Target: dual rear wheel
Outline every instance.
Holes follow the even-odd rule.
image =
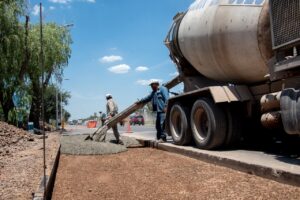
[[[202,149],[212,149],[221,146],[225,140],[227,128],[226,118],[225,114],[219,106],[215,104],[209,99],[203,98],[204,99],[197,100],[194,104],[191,113],[191,129],[193,134],[194,140],[197,146]]]
[[[177,104],[173,105],[170,112],[169,125],[169,130],[172,136],[174,143],[178,145],[189,145],[192,139],[192,135],[189,126],[188,121],[189,123],[189,112],[187,108],[182,106],[181,104]]]
[[[190,144],[193,138],[195,143],[200,149],[213,149],[218,148],[224,146],[231,146],[237,142],[240,136],[241,128],[241,123],[240,117],[236,109],[227,104],[226,106],[222,106],[214,103],[212,99],[208,98],[201,98],[195,102],[191,110],[183,107],[182,105],[178,104],[173,105],[170,112],[169,123],[169,129],[172,136],[175,144],[180,145],[185,145]]]

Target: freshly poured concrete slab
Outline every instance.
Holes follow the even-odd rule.
[[[122,142],[123,140],[124,145],[122,145],[116,144],[116,141],[114,136],[112,132],[108,132],[106,137],[106,141],[104,142],[98,142],[89,140],[85,140],[86,136],[85,134],[80,134],[70,135],[64,134],[61,139],[61,153],[63,154],[76,155],[100,155],[113,154],[120,153],[128,150],[126,149],[129,148],[138,147],[142,147],[141,143],[137,140],[135,138],[127,137],[121,137]]]

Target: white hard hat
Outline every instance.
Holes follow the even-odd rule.
[[[106,94],[106,98],[112,97],[112,95],[110,94]]]
[[[159,80],[155,79],[151,79],[149,85],[155,84],[159,84]]]

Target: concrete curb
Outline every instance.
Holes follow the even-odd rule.
[[[265,178],[273,180],[282,183],[300,187],[300,174],[295,174],[287,171],[275,169],[275,168],[263,166],[258,165],[239,161],[219,156],[211,155],[200,152],[193,151],[179,148],[175,145],[170,145],[169,143],[163,144],[165,143],[158,143],[152,140],[148,140],[138,139],[139,142],[147,147],[155,148],[161,150],[186,156],[203,161],[213,164],[222,166],[250,174],[256,175]]]
[[[44,194],[44,178],[42,175],[41,180],[39,186],[38,186],[36,191],[33,196],[33,200],[44,200],[44,196],[45,198],[45,200],[51,199],[54,185],[59,162],[60,154],[60,147],[59,145],[55,158],[50,164],[47,168],[46,173],[46,194]]]

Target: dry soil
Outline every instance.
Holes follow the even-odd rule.
[[[102,199],[231,199],[296,199],[300,200],[300,188],[280,183],[248,174],[236,171],[223,167],[217,166],[179,155],[153,149],[145,148],[139,149],[131,149],[126,152],[118,154],[101,156],[74,156],[62,155],[60,161],[53,196],[53,200],[79,200],[83,199],[87,200]]]
[[[34,141],[27,141],[27,136],[23,139],[22,139],[15,143],[10,143],[9,145],[5,145],[5,153],[0,154],[0,200],[28,200],[32,199],[32,193],[36,191],[41,179],[43,172],[43,140],[36,136],[34,136]],[[59,146],[59,133],[49,133],[46,142],[46,159],[47,167],[54,160]],[[16,138],[18,140],[17,133],[11,135],[12,138]],[[6,138],[8,142],[12,140]]]
[[[21,129],[15,127],[4,122],[0,121],[0,157],[9,156],[13,153],[16,152],[23,150],[30,146],[32,144],[29,142],[34,141],[36,137],[28,132]]]

